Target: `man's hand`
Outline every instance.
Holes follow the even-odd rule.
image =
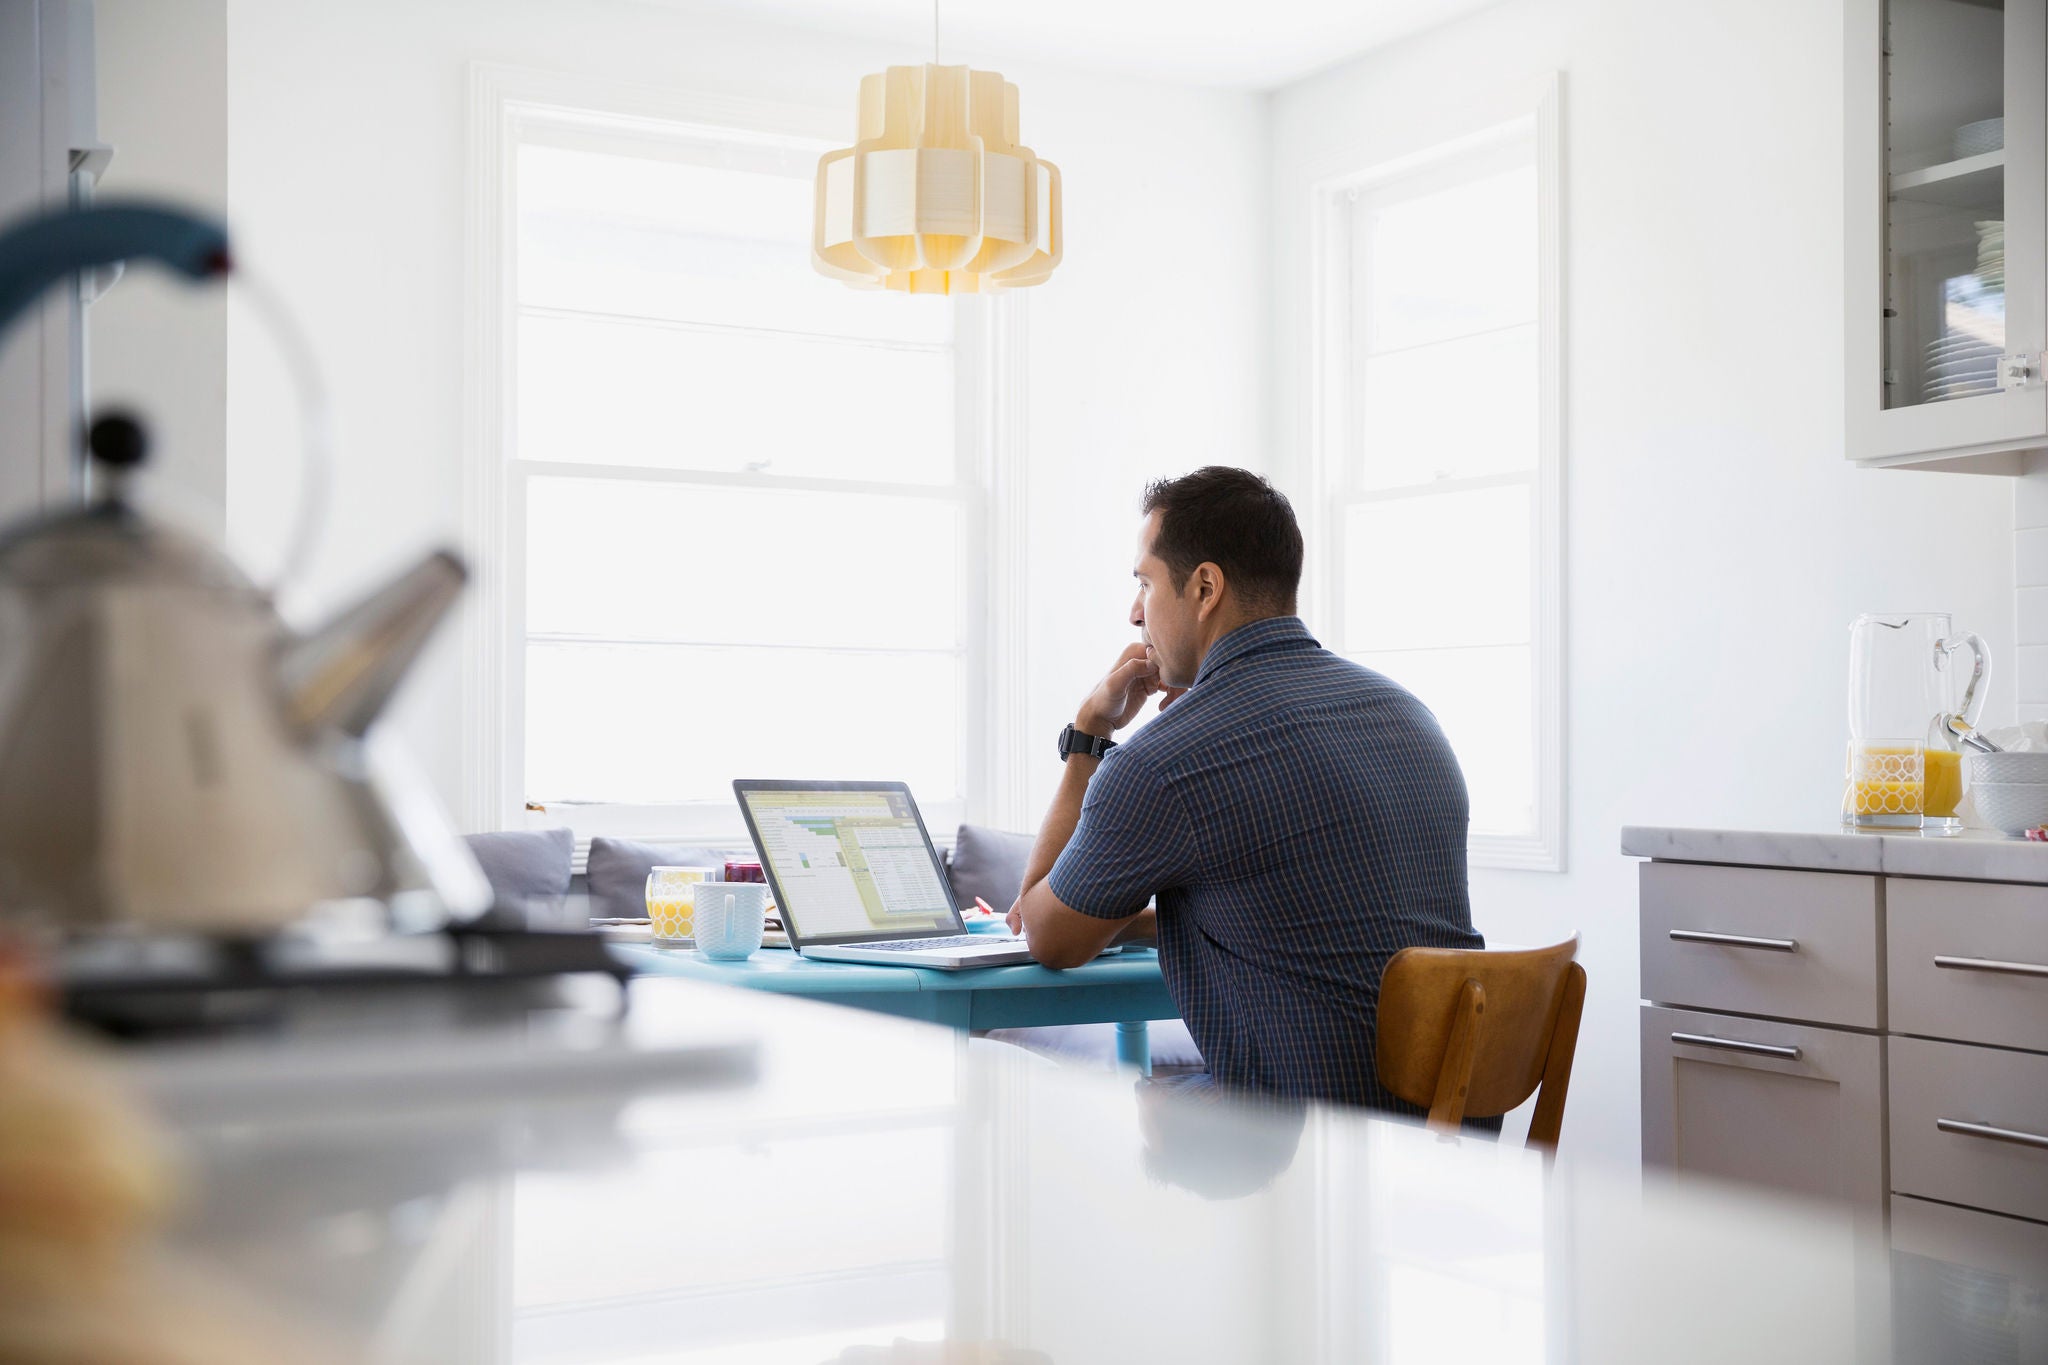
[[[1130,722],[1150,696],[1172,691],[1161,682],[1156,660],[1150,648],[1142,643],[1135,643],[1124,648],[1116,664],[1082,703],[1077,713],[1075,727],[1086,733],[1106,738]]]
[[[1061,902],[1043,879],[1023,891],[1007,917],[1011,932],[1024,935],[1034,960],[1059,970],[1084,965],[1113,943],[1132,942],[1149,943],[1156,940],[1156,911],[1148,908],[1122,918],[1108,919],[1082,914]]]

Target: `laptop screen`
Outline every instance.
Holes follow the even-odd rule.
[[[733,784],[791,937],[796,944],[963,932],[950,890],[907,788],[901,783],[795,783],[743,781]]]

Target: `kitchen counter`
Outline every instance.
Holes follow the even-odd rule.
[[[2048,882],[2048,845],[1981,832],[1944,837],[1913,833],[1723,830],[1638,826],[1623,830],[1622,851],[1638,858],[1640,1041],[1645,1168],[1718,1174],[1794,1196],[1832,1200],[1890,1245],[1890,1294],[1903,1314],[1941,1284],[1967,1285],[2002,1306],[1960,1332],[1903,1317],[1891,1359],[1904,1363],[1968,1358],[2048,1361]]]
[[[1907,832],[1862,832],[1815,824],[1811,829],[1770,831],[1653,826],[1624,826],[1620,852],[1628,856],[1669,861],[2007,882],[2048,885],[2048,845],[1989,831],[1968,831],[1952,836]]]
[[[1064,1070],[1025,1053],[916,1024],[685,981],[639,980],[614,1044],[638,1060],[611,1067],[599,1039],[579,1038],[581,1084],[362,1100],[325,1099],[313,1074],[283,1106],[247,1084],[248,1048],[130,1058],[137,1079],[176,1120],[194,1188],[172,1242],[305,1330],[390,1362],[894,1362],[1035,1365],[1122,1361],[1431,1361],[1450,1354],[1493,1362],[1850,1361],[1874,1325],[1854,1278],[1866,1251],[1838,1209],[1576,1163],[1568,1111],[1561,1160],[1351,1112],[1199,1104],[1122,1076]],[[649,1058],[711,1040],[747,1045],[745,1069],[662,1068]],[[257,1062],[275,1071],[275,1048],[256,1044]],[[408,1048],[431,1054],[444,1044],[416,1035]]]

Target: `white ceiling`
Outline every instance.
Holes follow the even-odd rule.
[[[981,58],[1014,51],[1018,58],[1124,71],[1156,80],[1246,90],[1270,89],[1411,33],[1486,7],[1496,0],[939,0],[942,49],[968,49]],[[715,0],[712,7],[821,32],[875,38],[930,49],[933,0]],[[690,0],[653,0],[681,6]]]

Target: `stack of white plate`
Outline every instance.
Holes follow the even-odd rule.
[[[1998,392],[1998,371],[2003,349],[2005,263],[2004,220],[1978,220],[1974,225],[1978,241],[1974,273],[1948,280],[1943,313],[1943,332],[1925,348],[1924,402],[1938,402]]]
[[[1961,126],[1953,135],[1953,155],[1958,159],[2001,149],[2003,145],[2003,116],[1978,121]]]
[[[1938,402],[1998,392],[1998,367],[2003,350],[1967,333],[1951,333],[1928,344],[1926,355],[1925,401]]]
[[[1980,220],[1974,224],[1978,237],[1978,250],[1976,275],[1982,289],[2002,292],[2005,281],[2005,225],[2003,220]]]

